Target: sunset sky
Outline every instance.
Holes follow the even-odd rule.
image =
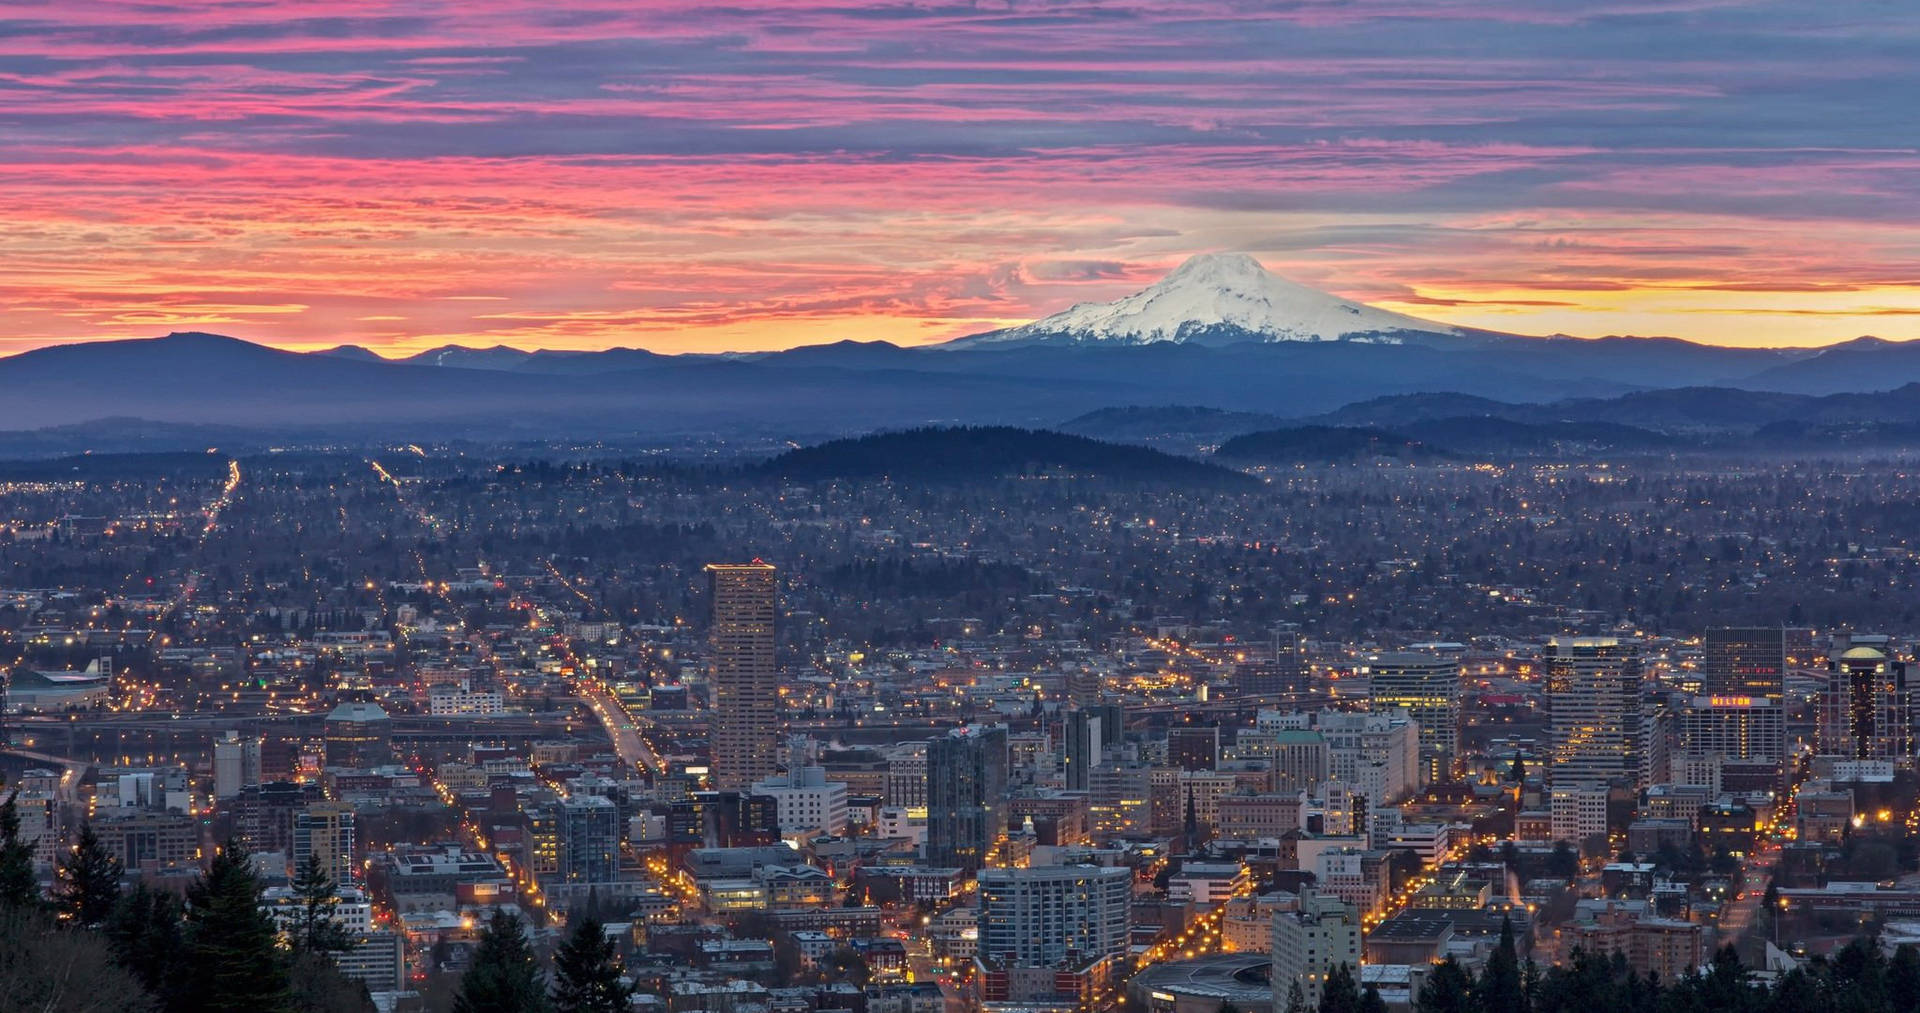
[[[1823,344],[1864,334],[1920,339],[1920,19],[1911,0],[1351,0],[896,4],[615,0],[167,3],[11,2],[0,16],[0,354],[74,340],[207,330],[299,349],[353,342],[394,354],[447,343],[680,351],[767,348],[851,338],[923,343],[988,329],[1135,290],[1197,251],[1246,251],[1289,278],[1416,316],[1525,333],[1668,334],[1726,344]]]

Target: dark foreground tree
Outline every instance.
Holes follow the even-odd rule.
[[[61,860],[56,871],[55,901],[57,909],[76,925],[95,928],[105,923],[113,912],[120,897],[122,869],[120,861],[106,850],[89,823],[83,823],[75,849]]]
[[[152,1013],[157,1007],[138,979],[118,965],[112,948],[98,933],[62,931],[49,913],[14,906],[0,912],[0,1010],[40,1013]]]
[[[1328,972],[1318,1007],[1319,1013],[1362,1013],[1362,997],[1354,976],[1348,966],[1343,962],[1334,965]]]
[[[213,859],[206,874],[188,890],[186,947],[198,1008],[213,1013],[281,1013],[290,1009],[286,954],[278,947],[276,927],[261,907],[261,886],[253,871],[249,854],[236,840],[229,840]]]
[[[1417,1013],[1476,1013],[1480,1008],[1474,995],[1470,977],[1457,961],[1450,957],[1432,967],[1418,993],[1415,1005]]]
[[[299,950],[327,956],[343,952],[352,947],[353,941],[338,919],[337,885],[315,854],[310,852],[292,884],[297,906],[294,923],[289,934],[293,946]]]
[[[453,1004],[453,1013],[545,1013],[550,1009],[545,984],[519,918],[501,909],[496,909],[480,940],[473,962],[461,979],[460,991]]]
[[[153,890],[141,882],[123,897],[106,923],[105,934],[120,965],[134,975],[167,1013],[178,1013],[192,1008],[181,905],[171,894]]]
[[[4,802],[0,804],[0,908],[37,906],[41,899],[39,885],[32,866],[33,847],[22,838],[16,791],[8,794]]]
[[[557,1013],[621,1013],[628,1009],[631,991],[620,982],[621,968],[614,945],[607,937],[603,923],[591,916],[580,920],[566,941],[555,954],[553,1004]]]

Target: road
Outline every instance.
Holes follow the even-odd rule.
[[[1748,859],[1741,893],[1733,903],[1725,909],[1719,923],[1721,943],[1735,943],[1754,920],[1768,885],[1771,881],[1780,852],[1776,842],[1767,841]]]

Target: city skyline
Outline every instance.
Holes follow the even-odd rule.
[[[1303,4],[1277,13],[1206,2],[1166,5],[712,9],[587,3],[562,12],[507,1],[426,14],[405,6],[209,8],[86,3],[21,12],[0,51],[9,276],[0,289],[0,353],[71,341],[204,329],[300,350],[357,342],[394,355],[446,343],[683,351],[750,350],[854,339],[916,344],[984,331],[1137,289],[1194,252],[1246,251],[1297,282],[1442,322],[1532,334],[1666,334],[1717,344],[1825,345],[1863,334],[1920,338],[1920,252],[1907,216],[1916,198],[1902,96],[1913,92],[1915,32],[1855,2],[1800,9],[1745,2],[1486,3],[1417,6]]]

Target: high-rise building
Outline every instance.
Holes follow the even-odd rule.
[[[713,694],[710,724],[711,770],[715,788],[741,790],[774,772],[776,745],[780,730],[779,693],[775,626],[777,610],[776,569],[757,559],[750,564],[712,564],[707,566],[712,596],[712,619],[709,636],[709,676]]]
[[[1170,728],[1168,732],[1168,762],[1170,766],[1191,771],[1217,769],[1220,753],[1220,728],[1216,725],[1182,725]]]
[[[978,950],[980,957],[1006,965],[1025,967],[1068,967],[1124,953],[1128,944],[1132,873],[1124,867],[1053,866],[1029,868],[989,869],[978,874],[980,903]]]
[[[1754,697],[1777,701],[1783,698],[1788,638],[1785,628],[1712,628],[1705,632],[1701,669],[1701,694],[1710,697]]]
[[[1089,791],[1091,771],[1099,764],[1108,740],[1101,710],[1073,709],[1067,712],[1064,721],[1065,784],[1068,790]]]
[[[609,798],[590,795],[576,795],[563,800],[557,807],[556,820],[559,837],[561,876],[567,883],[607,883],[617,880],[620,836],[618,808]]]
[[[320,866],[339,888],[355,884],[358,867],[354,861],[355,831],[355,811],[352,806],[336,802],[319,802],[307,806],[294,815],[292,842],[292,871],[297,875],[305,866],[310,857],[317,859]]]
[[[262,784],[262,739],[257,736],[243,736],[235,731],[228,731],[214,742],[214,778],[216,798],[224,800],[236,797],[245,786]]]
[[[340,703],[323,721],[325,743],[326,765],[330,767],[365,768],[392,763],[391,738],[391,721],[387,712],[377,704],[365,702]]]
[[[1283,624],[1274,630],[1270,659],[1243,661],[1235,666],[1233,682],[1240,695],[1271,697],[1276,705],[1287,708],[1304,706],[1309,694],[1304,638],[1296,624]]]
[[[826,770],[818,765],[799,766],[756,782],[752,789],[754,794],[774,799],[780,835],[792,841],[823,835],[845,834],[849,816],[847,783],[828,779]]]
[[[1785,740],[1785,709],[1779,701],[1762,696],[1720,695],[1693,697],[1681,715],[1680,736],[1682,753],[1695,756],[1717,756],[1724,760],[1740,761],[1771,760],[1780,764],[1785,758],[1781,753]]]
[[[1327,743],[1329,759],[1329,778],[1351,785],[1363,792],[1374,807],[1396,804],[1423,785],[1417,724],[1401,714],[1335,712],[1329,710],[1315,715],[1315,727]]]
[[[1006,727],[996,725],[961,728],[929,741],[927,757],[928,834],[925,854],[930,865],[974,871],[982,868],[1004,828],[1008,746]]]
[[[1885,638],[1854,637],[1836,637],[1835,653],[1828,665],[1829,681],[1822,703],[1823,717],[1820,751],[1860,759],[1892,759],[1910,757],[1914,750],[1911,698],[1905,664],[1889,655]]]
[[[1418,725],[1422,764],[1428,781],[1450,781],[1457,774],[1462,683],[1461,666],[1457,659],[1426,652],[1395,652],[1369,656],[1359,670],[1370,678],[1371,706],[1374,711],[1405,710]]]
[[[1355,908],[1336,897],[1309,890],[1301,891],[1297,909],[1276,912],[1271,929],[1271,978],[1276,1010],[1287,1008],[1293,985],[1298,982],[1308,1010],[1318,1008],[1328,974],[1340,964],[1357,974],[1361,964],[1361,920]]]
[[[1547,772],[1551,786],[1607,784],[1617,780],[1637,781],[1639,770],[1634,751],[1640,728],[1639,701],[1640,669],[1636,642],[1611,638],[1581,637],[1552,639],[1546,649],[1547,689],[1551,713],[1552,762]]]

